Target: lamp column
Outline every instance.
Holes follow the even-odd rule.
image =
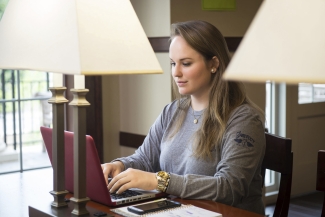
[[[74,97],[69,105],[73,107],[73,117],[74,139],[74,196],[70,199],[74,204],[74,209],[71,214],[78,215],[83,215],[89,213],[86,207],[86,203],[90,200],[86,195],[86,107],[91,104],[86,100],[85,96],[89,90],[87,89],[70,89]]]
[[[53,120],[53,124],[52,147],[52,154],[53,176],[53,191],[49,192],[54,196],[54,200],[51,204],[55,208],[67,206],[67,204],[65,201],[65,196],[69,192],[65,190],[65,157],[64,122],[64,103],[68,102],[68,101],[63,94],[67,87],[52,87],[48,89],[52,92],[52,98],[48,99],[48,103],[52,104]]]

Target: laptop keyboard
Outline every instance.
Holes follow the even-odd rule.
[[[129,190],[127,190],[122,193],[120,194],[113,193],[110,193],[111,197],[112,198],[116,200],[117,199],[127,198],[130,197],[135,196],[143,194],[135,191]]]

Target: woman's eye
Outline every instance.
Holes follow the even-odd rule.
[[[190,66],[192,64],[190,63],[183,63],[184,66]]]
[[[175,63],[173,62],[169,63],[172,65],[170,66],[175,66]]]

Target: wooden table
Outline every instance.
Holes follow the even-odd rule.
[[[52,215],[42,215],[45,216],[71,216],[69,210],[64,211],[60,210],[60,212],[67,212],[67,215],[63,214],[58,214],[56,209],[51,208],[50,204],[53,198],[48,192],[52,190],[52,168],[44,169],[29,171],[22,173],[16,173],[4,175],[0,175],[0,216],[19,216],[23,217],[28,216],[28,207],[31,206],[31,212],[35,207],[37,211],[42,210],[46,213],[52,213]],[[216,212],[220,213],[225,217],[261,217],[264,216],[233,207],[224,204],[211,201],[201,200],[188,200],[176,198],[173,199],[184,204],[190,204]],[[87,203],[87,208],[91,213],[90,217],[94,212],[101,211],[112,214],[116,217],[121,216],[110,211],[110,207],[91,201]],[[70,193],[67,197],[72,197]],[[73,203],[69,203],[71,207]]]

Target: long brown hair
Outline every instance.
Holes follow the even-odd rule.
[[[201,158],[211,158],[211,151],[218,147],[221,142],[226,126],[227,122],[232,111],[239,106],[245,103],[252,104],[246,96],[244,85],[240,82],[226,81],[221,78],[230,60],[230,57],[226,42],[220,31],[216,27],[209,23],[204,21],[186,21],[172,24],[170,41],[177,36],[181,36],[190,46],[204,57],[206,64],[214,57],[217,57],[219,61],[219,66],[217,69],[216,73],[212,73],[209,100],[209,104],[207,108],[204,112],[202,126],[196,133],[194,139],[194,156]],[[177,85],[173,81],[173,97],[178,100],[178,108],[176,112],[176,120],[172,131],[170,137],[174,136],[180,128],[185,118],[188,109],[191,103],[191,98],[188,96],[180,95]]]

